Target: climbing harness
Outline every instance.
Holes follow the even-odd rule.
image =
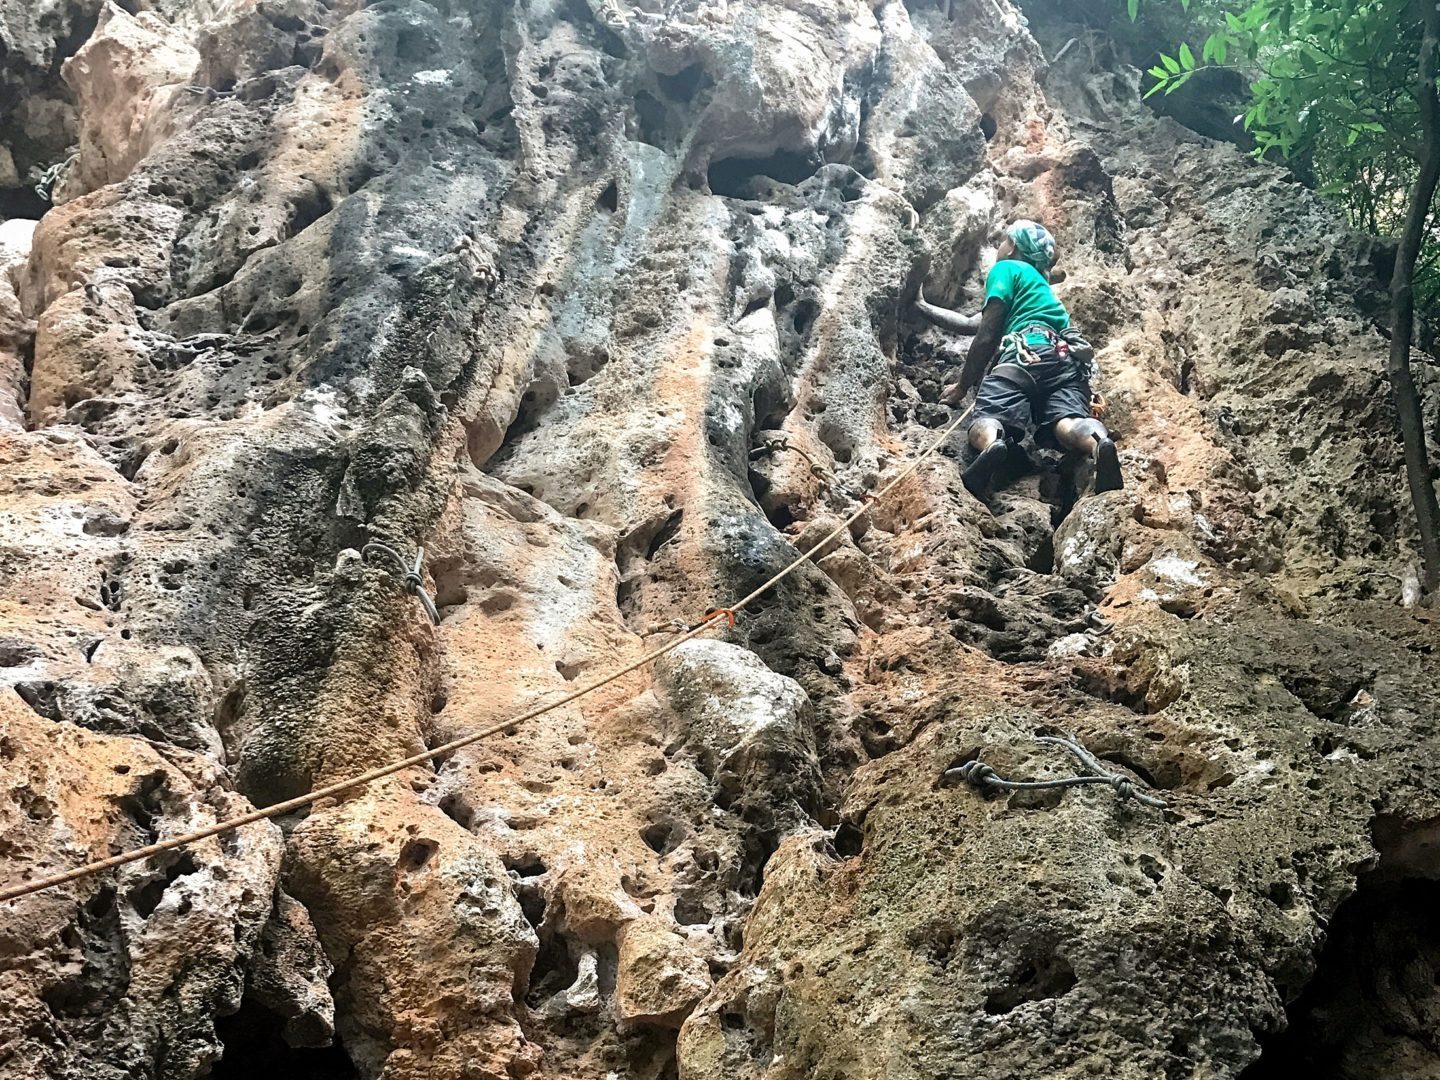
[[[1033,390],[1037,384],[1029,367],[1051,359],[1030,347],[1027,338],[1033,335],[1045,337],[1047,349],[1052,353],[1054,360],[1075,362],[1087,384],[1095,379],[1097,370],[1092,348],[1087,340],[1071,326],[1062,332],[1044,324],[1033,324],[1007,333],[1001,340],[997,353],[997,362],[992,366],[991,373],[1026,390]],[[1078,349],[1090,350],[1091,359],[1084,361],[1077,360],[1073,353]]]
[[[733,624],[734,616],[783,581],[840,536],[871,508],[869,502],[863,503],[829,533],[762,584],[728,607],[716,608],[697,626],[606,676],[523,713],[435,747],[299,796],[174,837],[61,872],[0,890],[0,902],[10,901],[163,853],[263,820],[282,816],[348,792],[404,770],[447,756],[492,736],[514,730],[533,719],[563,707],[610,684],[665,655],[721,623]],[[913,461],[880,489],[875,498],[887,495],[920,469],[969,418],[975,409],[973,404],[940,432]],[[405,573],[405,583],[433,612],[433,605],[420,588],[420,561],[412,571],[397,551],[372,541],[366,548],[382,549]]]
[[[419,599],[433,625],[439,625],[440,619],[435,603],[423,587],[422,571],[425,552],[423,547],[418,547],[413,567],[409,566],[403,556],[396,549],[377,541],[370,541],[362,549],[362,560],[372,552],[379,553],[389,558],[398,569],[405,588]]]
[[[1016,781],[1003,779],[993,769],[978,758],[944,772],[942,778],[946,780],[967,782],[979,787],[987,787],[1003,790],[1045,790],[1099,784],[1109,785],[1120,800],[1132,799],[1156,809],[1166,809],[1169,805],[1162,800],[1143,792],[1143,783],[1106,771],[1098,759],[1077,742],[1066,738],[1053,736],[1036,736],[1036,742],[1059,746],[1068,751],[1088,770],[1087,774],[1042,781]]]

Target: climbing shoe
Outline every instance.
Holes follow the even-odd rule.
[[[1008,455],[1008,448],[1004,439],[999,439],[977,455],[963,475],[964,486],[975,498],[983,500],[999,467],[1004,463]]]
[[[1095,494],[1123,489],[1123,479],[1118,458],[1118,451],[1112,439],[1105,438],[1098,440],[1095,461]]]

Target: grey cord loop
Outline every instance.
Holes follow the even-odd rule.
[[[422,572],[424,556],[424,547],[418,547],[413,567],[409,565],[403,556],[396,549],[377,541],[369,541],[362,549],[362,559],[368,556],[371,551],[376,551],[388,557],[398,569],[405,589],[417,597],[434,625],[439,625],[440,618],[434,602],[424,589]]]
[[[1041,781],[1014,781],[1001,778],[994,769],[977,758],[945,771],[943,779],[962,781],[980,787],[987,786],[1002,790],[1047,790],[1098,784],[1108,785],[1120,800],[1132,799],[1156,809],[1166,809],[1169,805],[1162,800],[1147,794],[1132,779],[1106,771],[1098,759],[1082,746],[1072,740],[1055,736],[1037,736],[1036,741],[1061,747],[1071,753],[1088,770],[1088,774]]]
[[[829,479],[824,467],[798,446],[793,445],[785,435],[764,439],[761,444],[750,451],[749,460],[755,460],[765,455],[786,451],[793,451],[806,461],[812,475],[828,486]]]

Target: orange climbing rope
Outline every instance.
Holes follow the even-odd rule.
[[[704,619],[674,640],[619,669],[552,702],[534,708],[519,715],[425,751],[294,798],[140,848],[0,890],[0,902],[6,902],[119,867],[263,820],[280,816],[458,750],[552,712],[611,683],[670,652],[721,622],[733,626],[736,614],[777,585],[843,533],[878,501],[918,470],[971,415],[973,404],[935,438],[917,458],[872,496],[868,496],[840,525],[768,580],[735,603],[709,611]]]

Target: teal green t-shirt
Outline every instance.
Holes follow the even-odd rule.
[[[997,263],[989,273],[986,283],[986,299],[999,298],[1007,304],[1007,311],[1004,330],[1008,333],[1038,324],[1049,326],[1058,332],[1066,329],[1069,324],[1068,313],[1062,304],[1058,301],[1045,277],[1030,264],[1019,260],[1007,259]],[[1027,345],[1043,344],[1044,339],[1038,335],[1027,335]]]

